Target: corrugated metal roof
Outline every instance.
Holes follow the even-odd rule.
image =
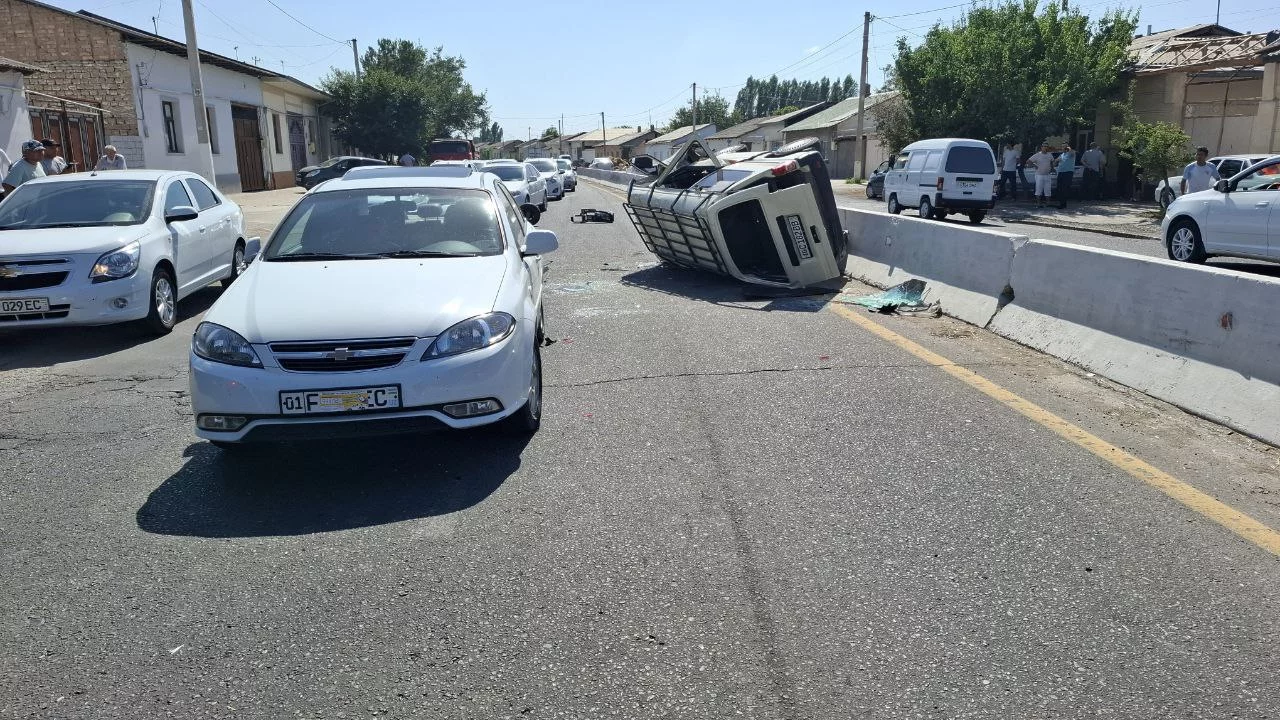
[[[679,140],[695,132],[694,126],[683,126],[649,140],[650,143],[661,143]],[[707,124],[699,124],[696,129],[701,130],[714,125],[709,123]]]
[[[755,130],[767,121],[772,120],[772,118],[766,116],[749,120],[719,131],[707,139],[719,139],[728,140],[735,139]]]
[[[44,69],[22,62],[5,57],[0,56],[0,70],[10,70],[17,71],[25,75],[46,71]]]
[[[760,124],[774,124],[780,122],[785,125],[798,116],[805,118],[810,116],[813,109],[828,105],[835,106],[832,103],[824,102],[814,104],[786,114],[773,116],[767,118]]]
[[[787,132],[810,130],[819,130],[835,126],[857,115],[859,98],[855,97],[847,99],[808,118],[786,128]],[[869,95],[865,98],[865,108],[869,110],[881,101],[897,95],[897,91],[888,92]]]

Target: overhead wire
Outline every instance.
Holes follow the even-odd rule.
[[[351,46],[349,42],[336,39],[328,35],[317,30],[299,19],[287,11],[273,0],[265,0],[272,6],[299,25],[309,30],[319,36],[327,39],[335,43],[349,47]]]

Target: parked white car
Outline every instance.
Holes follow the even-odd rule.
[[[1208,158],[1207,163],[1217,168],[1222,179],[1229,179],[1248,167],[1266,160],[1266,156],[1233,155]],[[1162,179],[1157,185],[1154,191],[1153,198],[1163,207],[1167,209],[1174,200],[1181,196],[1181,186],[1182,174]]]
[[[887,199],[887,211],[892,215],[914,207],[921,218],[942,219],[953,213],[965,213],[973,224],[980,223],[994,204],[997,173],[994,155],[989,145],[981,140],[944,138],[924,140],[908,145],[893,158],[892,165],[885,175],[882,192]]]
[[[517,432],[532,433],[539,429],[542,409],[543,257],[558,247],[555,233],[530,227],[497,175],[460,168],[406,168],[396,171],[368,172],[330,181],[302,197],[276,229],[260,256],[208,311],[193,338],[190,356],[191,395],[197,435],[227,449],[240,443],[475,427],[505,421]]]
[[[534,166],[546,183],[549,200],[558,200],[563,199],[565,192],[562,172],[559,167],[556,160],[547,158],[528,159],[527,164]]]
[[[498,177],[512,195],[518,205],[531,204],[536,205],[541,210],[545,210],[547,206],[547,197],[546,184],[535,168],[531,171],[523,165],[512,163],[487,164],[483,172],[490,173]]]
[[[577,175],[572,165],[571,160],[564,158],[558,158],[556,162],[561,174],[562,184],[566,192],[575,192],[577,185]]]
[[[1219,181],[1213,189],[1184,195],[1171,204],[1162,223],[1162,234],[1170,258],[1184,262],[1201,263],[1214,255],[1280,261],[1280,155],[1276,155],[1232,178]]]
[[[257,238],[245,238],[242,210],[193,173],[149,170],[130,170],[95,174],[76,173],[33,180],[17,188],[0,205],[0,327],[93,325],[142,320],[152,332],[168,333],[177,321],[177,302],[217,280],[230,286],[257,248]]]

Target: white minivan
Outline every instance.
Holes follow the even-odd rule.
[[[994,206],[996,183],[999,177],[993,152],[986,142],[970,139],[945,138],[920,141],[907,146],[893,158],[892,166],[885,175],[883,192],[889,213],[898,214],[906,208],[916,208],[921,218],[942,219],[954,213],[965,213],[973,224],[980,223]]]

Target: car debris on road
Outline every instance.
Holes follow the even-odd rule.
[[[614,214],[606,211],[591,209],[582,209],[578,215],[570,216],[570,221],[577,224],[590,223],[614,223]]]

